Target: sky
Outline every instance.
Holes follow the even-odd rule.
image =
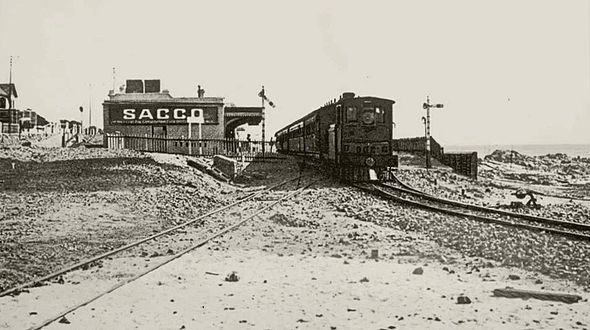
[[[13,56],[13,79],[18,91],[17,108],[31,108],[50,120],[82,118],[78,106],[84,106],[84,123],[88,122],[88,110],[92,108],[92,124],[102,126],[102,104],[113,87],[113,66],[116,71],[114,84],[117,90],[128,79],[161,79],[162,87],[175,96],[196,96],[197,83],[206,90],[206,96],[221,96],[239,106],[259,106],[261,101],[257,96],[262,84],[277,108],[267,108],[267,136],[348,90],[363,96],[376,96],[395,100],[396,138],[424,135],[422,105],[430,95],[431,102],[444,104],[444,108],[431,110],[432,134],[442,145],[590,143],[590,2],[586,0],[516,0],[296,1],[254,0],[250,1],[152,1],[90,0],[16,1],[0,0],[0,82],[9,82],[9,56]]]

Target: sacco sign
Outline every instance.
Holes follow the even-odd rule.
[[[110,120],[111,124],[187,124],[187,117],[198,117],[201,112],[204,114],[205,123],[217,123],[217,108],[206,108],[202,107],[198,108],[179,108],[175,107],[147,108],[128,108],[124,107],[122,108],[111,109],[110,114]]]

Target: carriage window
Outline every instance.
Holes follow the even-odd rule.
[[[373,108],[364,108],[363,111],[361,119],[363,124],[367,125],[371,125],[375,123],[375,112]]]
[[[357,111],[356,107],[348,107],[346,113],[347,122],[355,122],[358,120],[357,117]]]
[[[377,123],[383,123],[384,121],[384,111],[382,108],[378,107],[376,107],[375,110],[375,119]]]

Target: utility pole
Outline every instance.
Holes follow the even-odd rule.
[[[261,98],[262,106],[262,156],[264,160],[265,154],[265,101],[264,86],[262,86]]]
[[[430,104],[429,96],[427,96],[427,102],[423,104],[423,108],[427,111],[425,122],[426,127],[425,128],[425,135],[426,143],[425,141],[426,147],[426,167],[427,169],[431,168],[431,156],[430,133],[430,108],[442,108],[445,106],[442,104]],[[424,117],[422,117],[422,118],[424,122]]]
[[[81,114],[81,120],[78,134],[79,138],[82,138],[83,136],[83,106],[81,106],[80,105],[79,110]]]
[[[91,119],[92,121],[92,106],[91,108],[92,102],[92,94],[91,83],[89,83],[89,120],[88,127],[90,130],[90,126],[92,125]]]
[[[12,132],[12,82],[12,68],[13,58],[14,57],[10,56],[10,60],[9,81],[9,96],[8,100],[9,104],[8,114],[9,118],[8,132],[9,136]]]

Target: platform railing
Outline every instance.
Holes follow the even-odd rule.
[[[172,138],[160,136],[136,135],[124,135],[107,133],[105,136],[105,143],[107,148],[114,149],[128,149],[146,152],[152,152],[200,156],[210,158],[216,155],[223,155],[235,159],[249,162],[256,161],[265,161],[280,160],[286,157],[276,152],[276,143],[273,141],[246,141],[231,139],[202,139]],[[262,149],[263,143],[265,148],[264,153]]]

